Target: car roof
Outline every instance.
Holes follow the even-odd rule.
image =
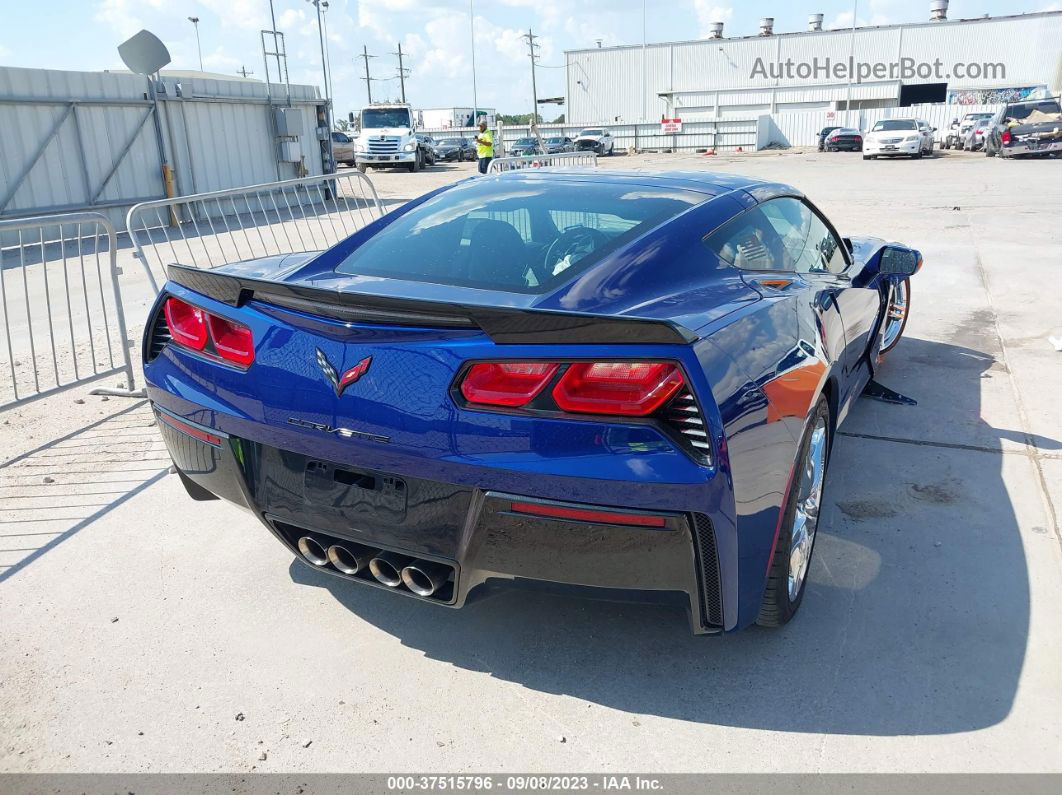
[[[712,197],[738,190],[748,191],[761,200],[770,195],[803,195],[800,191],[789,186],[736,174],[721,172],[676,170],[663,172],[653,172],[626,170],[571,168],[545,168],[541,169],[523,169],[501,173],[492,179],[532,180],[561,176],[564,180],[622,185],[624,184],[698,192]]]

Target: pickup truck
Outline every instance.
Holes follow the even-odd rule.
[[[1021,156],[1055,156],[1062,152],[1062,108],[1057,97],[1010,103],[997,113],[985,141],[986,156],[1016,157]]]

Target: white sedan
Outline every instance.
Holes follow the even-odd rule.
[[[916,159],[933,152],[933,129],[925,120],[913,119],[885,119],[877,122],[864,138],[863,159],[873,159],[879,157],[908,156]]]

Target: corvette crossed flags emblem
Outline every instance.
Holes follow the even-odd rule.
[[[364,358],[356,365],[340,375],[335,368],[331,365],[326,356],[320,349],[316,348],[316,359],[321,370],[332,386],[337,397],[341,396],[344,390],[363,376],[368,370],[372,360],[371,356]]]

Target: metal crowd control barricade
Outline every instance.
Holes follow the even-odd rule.
[[[78,385],[120,373],[126,389],[99,388],[92,393],[136,397],[117,264],[117,233],[109,218],[95,211],[0,221],[0,309],[3,333],[0,343],[0,411]]]
[[[343,174],[329,174],[144,202],[131,207],[126,218],[127,229],[141,262],[156,292],[166,264],[175,263],[208,269],[247,259],[326,249],[380,217],[383,211],[376,191],[368,177],[354,170]]]
[[[597,167],[598,156],[596,152],[588,151],[573,152],[539,155],[494,158],[490,162],[487,173],[494,173],[531,168],[556,167]]]

